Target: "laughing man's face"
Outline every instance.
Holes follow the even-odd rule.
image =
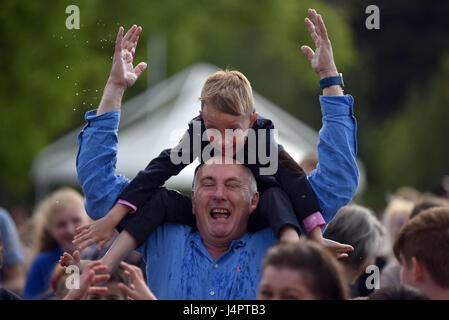
[[[218,245],[227,244],[234,240],[240,239],[245,234],[250,213],[256,208],[258,199],[258,193],[251,196],[249,191],[250,185],[249,175],[246,169],[240,164],[235,163],[231,164],[219,164],[209,160],[201,169],[198,173],[196,189],[192,196],[193,212],[196,215],[197,225],[204,242]]]

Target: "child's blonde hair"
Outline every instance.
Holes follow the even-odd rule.
[[[85,214],[83,196],[75,190],[71,188],[66,187],[57,190],[41,201],[33,214],[33,218],[34,232],[36,241],[33,252],[33,256],[45,251],[53,250],[57,248],[58,244],[49,231],[54,215],[62,209],[69,208],[74,208],[79,210]]]
[[[202,110],[205,105],[211,106],[225,113],[239,116],[244,115],[251,115],[254,111],[254,102],[251,85],[247,78],[240,71],[223,70],[225,71],[218,71],[208,77],[202,89],[200,100]]]

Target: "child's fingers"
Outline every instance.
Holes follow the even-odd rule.
[[[94,278],[92,283],[96,283],[106,281],[110,279],[110,275],[106,274],[104,275],[96,275]]]
[[[72,238],[75,240],[79,239],[80,238],[89,234],[90,234],[90,231],[89,230],[85,230],[82,232],[77,234]]]
[[[88,224],[86,225],[80,226],[75,229],[75,230],[77,233],[81,232],[86,229],[90,227],[90,224]]]
[[[133,266],[123,261],[122,262],[121,260],[120,265],[125,271],[125,273],[131,271],[133,267]]]
[[[135,298],[133,290],[124,284],[123,283],[119,283],[118,286],[118,288],[128,296],[134,299]]]
[[[109,290],[108,289],[107,287],[91,286],[88,291],[89,293],[90,294],[101,293],[105,293]]]
[[[92,233],[88,233],[84,235],[77,238],[72,241],[73,244],[78,244],[89,239],[93,238],[91,234]]]
[[[80,252],[79,250],[75,250],[73,253],[73,258],[76,262],[80,262]]]
[[[83,250],[88,247],[89,247],[97,242],[99,240],[95,237],[91,239],[87,239],[81,242],[78,246],[79,250]]]
[[[126,276],[131,279],[133,283],[134,283],[140,280],[144,276],[140,276],[141,274],[141,273],[139,274],[139,273],[140,269],[136,267],[134,266],[129,266],[124,272],[125,276]],[[139,269],[139,270],[135,270],[138,269]]]
[[[352,246],[348,245],[341,245],[338,247],[338,251],[343,252],[354,251],[354,248]]]
[[[96,273],[107,271],[109,269],[108,266],[100,264],[96,266],[91,269]],[[100,261],[99,261],[100,263],[102,262]]]
[[[76,239],[85,235],[91,232],[91,230],[89,226],[88,228],[87,228],[76,234],[75,233],[74,239]]]

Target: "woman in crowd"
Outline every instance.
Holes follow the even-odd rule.
[[[280,243],[270,248],[265,258],[263,266],[262,277],[258,293],[257,298],[262,300],[343,300],[348,298],[349,291],[348,286],[345,280],[343,269],[331,253],[317,244],[306,240],[301,240],[300,242],[288,243]]]
[[[63,252],[67,252],[72,253],[75,247],[72,243],[76,228],[81,225],[87,223],[88,217],[84,210],[83,197],[76,191],[70,188],[64,188],[56,191],[42,201],[39,205],[33,216],[35,231],[35,247],[33,251],[33,261],[29,270],[24,290],[22,294],[23,298],[30,299],[46,299],[53,298],[55,294],[50,284],[53,271],[59,259]]]
[[[383,227],[372,211],[367,208],[358,205],[352,204],[341,208],[334,219],[330,222],[323,235],[328,239],[351,245],[354,249],[347,258],[341,259],[341,263],[344,264],[346,280],[349,285],[353,285],[360,275],[365,272],[366,268],[370,265],[374,265],[376,257],[382,245],[385,232]]]

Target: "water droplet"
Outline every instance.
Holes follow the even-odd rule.
[[[80,94],[78,92],[74,95],[78,96]]]
[[[96,90],[95,88],[95,92],[98,92],[97,88]]]
[[[85,102],[83,102],[83,105],[85,105]]]
[[[86,43],[89,43],[89,41],[86,41]]]
[[[75,86],[77,86],[77,83],[74,83]]]
[[[66,64],[66,68],[69,68],[68,64],[67,66]]]
[[[57,80],[58,79],[61,77],[57,76]]]
[[[90,106],[94,105],[92,104],[91,102]]]
[[[76,108],[73,108],[73,111],[76,111]]]
[[[63,36],[60,36],[60,39],[63,39]]]

